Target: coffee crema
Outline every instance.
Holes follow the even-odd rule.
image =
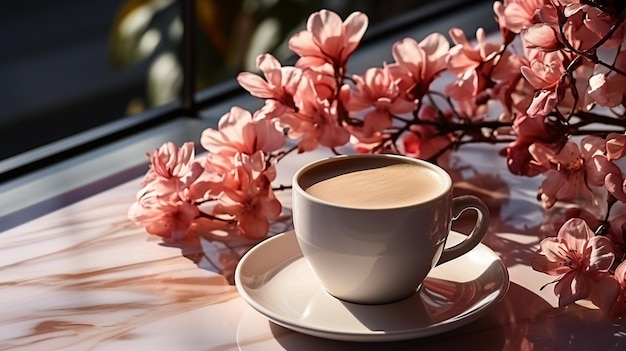
[[[349,164],[339,163],[335,164],[331,163],[324,167],[318,168],[302,177],[300,183],[306,192],[319,199],[342,206],[357,208],[374,209],[402,207],[424,202],[442,194],[444,186],[439,174],[429,168],[414,164],[402,162],[378,162],[366,158]]]

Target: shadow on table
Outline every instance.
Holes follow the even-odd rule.
[[[186,239],[176,242],[163,242],[161,245],[180,249],[183,256],[196,264],[199,268],[223,275],[230,285],[234,285],[234,271],[241,257],[251,248],[265,239],[253,239],[247,238],[240,234],[234,224],[230,224],[213,221],[206,221],[192,229]],[[285,207],[282,215],[271,223],[269,237],[292,229],[291,210]]]
[[[339,341],[315,337],[292,331],[271,322],[251,308],[243,316],[237,329],[237,341],[240,350],[326,350],[332,351],[352,349],[365,350],[420,350],[455,351],[467,349],[486,351],[529,351],[576,350],[623,350],[626,343],[626,321],[609,321],[600,311],[576,305],[563,309],[554,308],[542,298],[528,289],[516,284],[511,284],[510,288],[503,300],[484,316],[466,325],[450,331],[427,337],[407,341],[363,343]]]

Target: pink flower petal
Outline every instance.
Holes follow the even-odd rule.
[[[537,24],[528,28],[524,33],[522,37],[524,42],[528,48],[538,48],[544,51],[552,51],[557,50],[561,48],[561,44],[557,41],[556,33],[553,28],[547,25],[543,24]]]
[[[614,255],[612,243],[607,237],[601,236],[592,236],[587,243],[587,247],[584,252],[585,256],[585,260],[588,260],[586,272],[602,271],[607,271],[612,265],[614,261]]]
[[[588,297],[590,293],[590,283],[576,271],[572,271],[572,272],[565,274],[557,283],[554,288],[555,293],[559,298],[558,307],[564,307],[578,300],[583,299]]]
[[[585,221],[579,218],[573,218],[564,223],[558,233],[558,237],[564,240],[569,249],[577,253],[582,253],[588,240],[595,236],[594,234],[590,229]]]
[[[626,135],[617,133],[610,133],[607,137],[606,142],[607,160],[613,160],[620,159],[626,155]]]
[[[626,181],[622,178],[621,174],[615,173],[609,173],[605,178],[605,186],[610,194],[614,196],[618,200],[622,202],[626,203]]]

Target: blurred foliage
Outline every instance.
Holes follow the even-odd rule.
[[[354,10],[362,11],[369,15],[371,24],[387,19],[419,6],[420,1],[394,0],[381,1],[375,0],[194,0],[197,37],[196,77],[197,89],[203,89],[232,78],[242,71],[256,71],[255,59],[258,54],[269,52],[273,54],[283,63],[293,55],[287,48],[287,40],[295,32],[304,29],[306,20],[311,13],[326,7],[345,17]],[[110,35],[110,60],[115,67],[122,68],[142,62],[149,61],[146,98],[141,104],[146,107],[155,106],[177,99],[182,84],[181,49],[183,28],[180,13],[180,0],[127,0],[120,7],[113,23]]]

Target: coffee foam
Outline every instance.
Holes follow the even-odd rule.
[[[421,203],[438,196],[444,192],[444,184],[438,173],[429,168],[416,164],[394,160],[384,159],[377,160],[367,158],[361,159],[345,160],[341,162],[334,162],[309,170],[300,179],[300,183],[307,193],[324,201],[343,206],[358,208],[393,208]]]

